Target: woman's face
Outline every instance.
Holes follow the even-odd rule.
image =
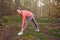
[[[19,15],[21,12],[19,9],[15,10],[18,12]]]

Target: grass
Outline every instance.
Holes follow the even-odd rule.
[[[42,32],[35,32],[35,31],[33,31],[34,30],[28,27],[29,30],[26,31],[24,31],[24,34],[22,36],[18,36],[17,35],[11,38],[11,40],[21,39],[22,38],[22,39],[26,39],[26,40],[51,40],[45,35]],[[16,30],[17,31],[17,30]],[[29,31],[30,30],[30,31]]]
[[[42,23],[56,23],[58,20],[57,19],[49,18],[36,18],[37,22]]]
[[[13,16],[11,17],[14,22],[19,23],[21,22],[21,17],[17,16]]]
[[[49,30],[49,33],[52,33],[52,35],[58,38],[60,38],[60,30]]]
[[[6,16],[2,18],[2,19],[5,24],[5,25],[9,26],[11,25],[14,26],[12,25],[17,26],[20,22],[21,24],[21,18],[18,16]]]
[[[9,21],[9,20],[13,21],[17,23],[20,23],[21,21],[21,17],[14,15],[16,16],[7,16],[3,17],[3,20],[5,23]],[[54,23],[58,21],[57,19],[49,18],[36,18],[36,21],[39,23],[50,23],[48,22],[53,23]]]
[[[29,24],[25,32],[24,31],[24,35],[20,36],[15,35],[15,36],[10,39],[11,40],[21,39],[24,40],[22,39],[26,40],[24,39],[29,40],[50,40],[48,36],[44,35],[44,33],[40,32],[35,32],[34,29],[33,24],[31,22],[30,25]],[[21,24],[21,18],[20,17],[15,15],[16,16],[6,16],[2,18],[2,19],[6,26],[7,24],[8,26],[7,27],[11,26],[9,25],[13,26],[17,27],[16,30],[15,34],[16,32],[17,34],[20,30],[20,25],[17,24]],[[57,21],[57,20],[50,18],[36,18],[36,21],[39,23],[56,23]],[[47,32],[52,33],[53,33],[53,36],[60,38],[60,34],[57,32],[60,32],[60,30],[50,30]],[[41,24],[39,25],[41,29],[42,31],[46,25],[47,24]],[[21,38],[20,39],[20,37],[21,37]]]
[[[4,23],[7,23],[9,19],[9,16],[6,16],[2,18]]]

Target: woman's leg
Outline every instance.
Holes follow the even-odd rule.
[[[38,29],[38,25],[33,15],[32,21],[34,24],[36,29],[37,27]]]
[[[24,28],[25,30],[28,24],[32,19],[32,16],[28,17],[25,21]]]

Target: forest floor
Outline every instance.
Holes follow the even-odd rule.
[[[34,26],[32,22],[29,23],[26,28],[23,35],[19,36],[16,34],[20,31],[21,25],[21,18],[17,16],[6,16],[2,18],[3,21],[0,25],[0,40],[60,40],[60,19],[56,20],[58,19],[53,19],[47,18],[49,19],[41,18],[40,19],[36,18],[36,19],[39,25],[40,32],[35,32],[34,30]]]

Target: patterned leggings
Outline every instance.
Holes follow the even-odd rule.
[[[35,16],[32,16],[28,17],[25,21],[25,23],[23,27],[25,29],[28,23],[31,21],[34,23],[36,29],[37,27],[38,29],[38,25],[34,17]]]

